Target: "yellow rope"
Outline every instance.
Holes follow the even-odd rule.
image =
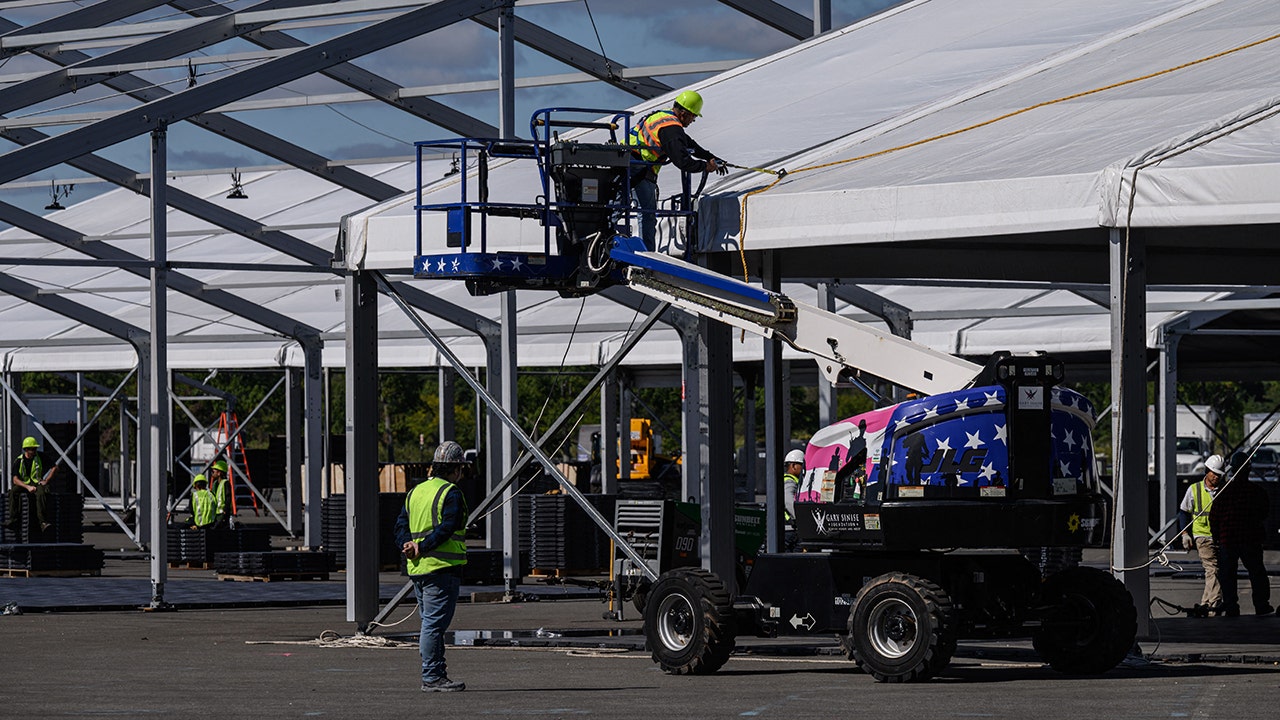
[[[962,128],[908,143],[855,157],[800,168],[788,171],[787,176],[859,161],[893,153],[951,137],[980,128],[1041,108],[1084,97],[1169,74],[1279,39],[1280,33],[1178,65],[1104,86],[1080,92],[1035,104]],[[767,185],[742,195],[742,209],[740,214],[739,249],[744,279],[748,281],[748,270],[745,255],[745,244],[748,200],[752,196],[766,192],[779,184],[783,178],[779,177]]]

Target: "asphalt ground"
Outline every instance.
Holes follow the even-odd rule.
[[[241,601],[195,603],[170,613],[96,609],[43,612],[34,604],[22,614],[0,616],[0,718],[85,717],[176,717],[199,718],[318,717],[362,718],[428,712],[438,717],[770,717],[787,718],[876,717],[1111,718],[1190,717],[1252,718],[1274,716],[1280,683],[1280,617],[1189,618],[1152,605],[1151,634],[1122,666],[1100,676],[1070,677],[1045,667],[1027,641],[962,642],[950,666],[930,682],[906,685],[877,684],[840,655],[833,635],[802,640],[739,638],[738,651],[719,672],[702,678],[663,675],[644,650],[637,613],[627,605],[623,622],[602,617],[608,606],[587,591],[526,584],[531,601],[507,603],[463,602],[459,607],[448,653],[451,676],[469,685],[463,694],[420,693],[414,608],[399,607],[373,638],[357,638],[339,602],[280,601],[270,607],[246,607]],[[0,606],[19,591],[34,593],[47,581],[145,583],[147,563],[125,553],[111,558],[102,578],[17,578],[0,580]],[[225,583],[208,571],[173,570],[170,583],[201,586],[202,597],[289,584],[302,594],[342,588],[342,576],[327,583]],[[1187,607],[1198,599],[1201,583],[1193,563],[1174,555],[1185,569],[1155,568],[1151,595]],[[382,588],[394,590],[402,580],[392,572],[382,576]],[[45,593],[67,595],[65,586],[48,584]],[[1242,603],[1248,613],[1247,582],[1241,579]]]

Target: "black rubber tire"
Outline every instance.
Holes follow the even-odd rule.
[[[1103,673],[1113,668],[1123,660],[1134,644],[1137,628],[1137,611],[1130,594],[1123,584],[1109,573],[1095,568],[1075,567],[1051,575],[1042,585],[1041,598],[1045,608],[1041,627],[1033,636],[1033,648],[1048,664],[1059,672],[1078,675]]]
[[[657,579],[647,593],[644,628],[646,639],[654,661],[667,673],[679,675],[703,675],[713,673],[726,663],[736,644],[736,626],[730,596],[723,582],[715,575],[700,568],[678,568],[666,572]]]
[[[849,617],[848,650],[861,669],[879,682],[909,682],[929,679],[948,665],[958,643],[951,600],[945,591],[931,581],[904,573],[888,573],[870,581],[859,591]]]

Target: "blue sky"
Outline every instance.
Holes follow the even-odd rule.
[[[793,39],[715,1],[661,0],[590,0],[593,29],[585,2],[577,1],[516,8],[517,15],[582,45],[628,67],[760,57],[796,44]],[[341,160],[410,155],[413,141],[451,136],[455,134],[373,101],[350,104],[237,113],[236,118],[331,158]],[[364,57],[356,63],[405,87],[495,79],[497,71],[497,34],[474,22],[464,22]],[[172,171],[249,167],[277,161],[183,123],[170,129],[168,164]],[[525,89],[517,93],[516,127],[524,128],[531,111],[547,106],[627,107],[638,98],[599,82],[566,86]],[[117,97],[107,88],[96,86],[24,111],[88,112],[133,107],[135,101]],[[85,176],[75,168],[60,166],[31,177],[45,185],[29,189],[0,188],[0,199],[39,213],[49,201],[49,182]],[[496,92],[479,92],[434,98],[496,126],[499,121]],[[894,0],[832,0],[833,27],[839,27],[898,3]],[[521,78],[571,72],[570,68],[522,46],[517,46],[516,71]],[[101,154],[141,172],[147,170],[149,145],[143,137],[104,150]],[[269,96],[284,97],[312,93],[347,92],[347,87],[315,75],[269,92]],[[88,3],[83,1],[0,11],[3,17],[22,26]],[[5,73],[47,70],[52,65],[20,55],[2,65]],[[182,89],[185,70],[161,70],[145,75],[150,82],[178,82],[172,89]],[[237,39],[205,49],[206,55],[250,51],[257,47]],[[350,25],[292,31],[295,35],[312,40],[347,32]],[[102,183],[77,186],[69,202],[79,201],[111,188]],[[813,13],[812,0],[780,0],[786,6],[807,17]],[[128,22],[179,17],[172,8],[162,7]],[[702,76],[660,78],[675,88]],[[222,4],[239,11],[257,4],[249,0],[234,0]],[[199,66],[199,73],[219,74],[218,65]],[[42,128],[51,135],[64,131],[66,126]]]

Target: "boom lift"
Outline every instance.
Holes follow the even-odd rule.
[[[592,293],[611,284],[622,284],[678,307],[781,342],[812,356],[830,379],[847,372],[869,374],[922,393],[922,397],[850,418],[820,431],[809,441],[796,521],[804,552],[760,555],[743,587],[696,567],[667,570],[645,590],[645,633],[655,661],[670,674],[703,674],[717,671],[733,650],[737,634],[772,636],[841,633],[848,658],[881,682],[923,680],[947,667],[959,639],[1029,636],[1044,660],[1063,673],[1088,674],[1107,671],[1124,659],[1136,636],[1136,607],[1124,586],[1109,573],[1089,567],[1071,567],[1045,576],[1019,549],[1106,547],[1109,510],[1097,484],[1091,438],[1095,413],[1085,397],[1062,386],[1063,363],[1044,355],[996,354],[982,367],[647,248],[631,234],[630,177],[640,163],[617,138],[630,128],[630,113],[581,109],[538,110],[530,124],[534,140],[460,140],[420,144],[420,148],[444,146],[475,158],[478,200],[469,199],[466,176],[459,202],[425,205],[419,195],[417,276],[465,280],[474,294],[510,289],[551,289],[567,296]],[[536,161],[543,193],[533,204],[491,202],[487,186],[489,160],[494,157]],[[536,221],[543,234],[542,248],[491,252],[486,243],[492,220]],[[441,210],[447,215],[447,238],[459,251],[423,253],[423,217]],[[686,177],[685,190],[661,214],[696,237]],[[606,130],[609,141],[588,143],[589,133],[561,139],[556,129]]]

